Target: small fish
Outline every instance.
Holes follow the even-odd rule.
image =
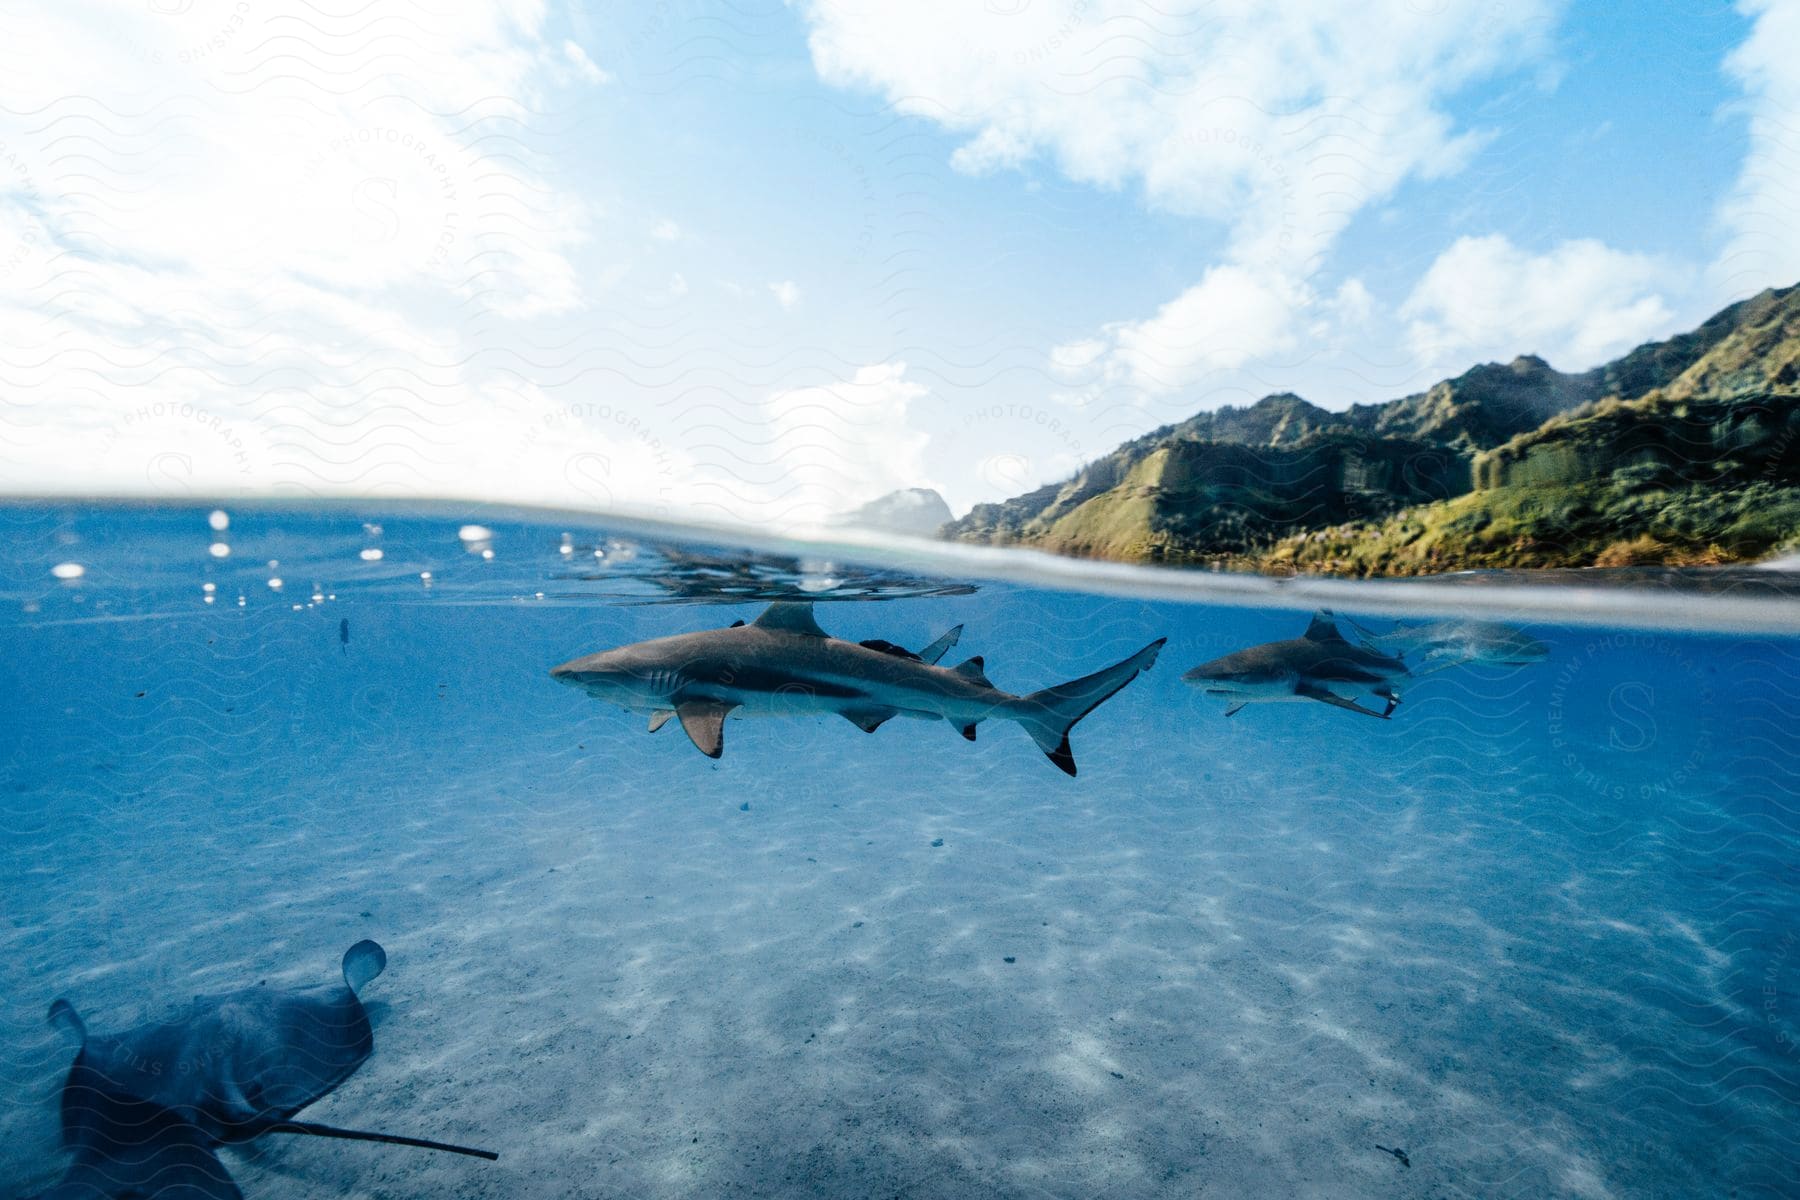
[[[1410,1159],[1406,1152],[1402,1149],[1384,1147],[1377,1144],[1374,1148],[1382,1152],[1387,1153],[1393,1156],[1405,1167],[1410,1168]]]
[[[347,655],[347,646],[350,639],[349,623],[347,618],[340,621],[339,634],[341,646],[341,653]]]

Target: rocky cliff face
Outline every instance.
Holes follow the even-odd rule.
[[[1204,413],[1126,443],[1070,479],[1000,504],[981,505],[941,531],[956,540],[1029,544],[1070,554],[1104,558],[1349,571],[1456,569],[1461,536],[1473,565],[1478,531],[1429,519],[1486,510],[1518,510],[1517,546],[1550,546],[1533,565],[1581,565],[1649,521],[1655,507],[1645,489],[1686,492],[1680,544],[1693,553],[1710,528],[1702,510],[1714,506],[1735,532],[1705,551],[1726,560],[1763,552],[1800,532],[1800,517],[1783,533],[1788,489],[1799,498],[1800,287],[1761,294],[1724,310],[1691,333],[1644,346],[1594,371],[1566,375],[1534,356],[1480,366],[1413,396],[1332,413],[1289,393],[1269,396],[1247,408]],[[1580,503],[1601,505],[1581,536],[1558,540],[1531,529],[1526,495],[1571,487],[1596,493]],[[1415,543],[1431,526],[1431,555],[1410,557],[1394,548],[1353,556],[1345,549],[1360,537],[1375,545],[1410,534]],[[1745,491],[1753,487],[1768,518],[1742,522]],[[1552,504],[1543,511],[1570,520],[1570,512]]]

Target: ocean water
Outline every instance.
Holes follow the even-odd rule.
[[[0,510],[0,679],[0,1192],[31,1196],[62,1177],[57,1098],[76,1046],[44,1016],[64,996],[102,1033],[153,1020],[199,992],[331,982],[346,946],[369,937],[387,948],[388,970],[367,988],[375,1052],[306,1119],[490,1147],[497,1163],[403,1148],[270,1134],[220,1155],[245,1196],[1482,1197],[1794,1196],[1800,1190],[1800,641],[1779,597],[1764,630],[1609,624],[1593,607],[1516,615],[1548,655],[1531,666],[1457,666],[1407,681],[1385,722],[1314,703],[1251,705],[1236,716],[1180,676],[1199,661],[1303,631],[1311,610],[1299,597],[1227,604],[1028,584],[870,553],[877,567],[652,537],[566,516],[389,508],[111,507],[19,504]],[[947,724],[896,720],[867,735],[837,716],[728,721],[722,758],[550,678],[549,667],[592,651],[750,618],[781,597],[809,597],[832,635],[920,647],[954,624],[997,686],[1022,693],[1091,672],[1166,636],[1159,662],[1074,728],[1078,778],[1065,777],[1016,726],[990,721],[971,745]],[[1386,630],[1382,591],[1344,591],[1338,616]],[[1510,602],[1464,587],[1442,591],[1444,616]]]

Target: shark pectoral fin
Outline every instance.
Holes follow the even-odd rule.
[[[710,701],[691,701],[677,706],[676,713],[683,728],[697,748],[709,757],[717,759],[722,755],[723,741],[723,723],[730,711],[737,706]]]
[[[1384,720],[1388,713],[1379,713],[1358,704],[1353,701],[1316,686],[1302,683],[1294,689],[1298,695],[1352,711]],[[1392,711],[1391,703],[1388,712]]]
[[[977,738],[977,723],[972,722],[960,728],[961,735],[967,740],[974,742]]]
[[[675,715],[674,710],[658,710],[650,714],[648,725],[648,732],[655,733]]]
[[[890,708],[870,708],[844,711],[840,714],[866,733],[873,733],[884,723],[897,715],[897,710]]]
[[[1246,706],[1247,702],[1237,702],[1228,707],[1224,715],[1228,718],[1234,716]]]

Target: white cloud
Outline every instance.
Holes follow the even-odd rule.
[[[1261,275],[1241,267],[1228,265],[1211,268],[1201,281],[1161,307],[1150,319],[1121,326],[1114,333],[1116,359],[1140,387],[1155,391],[1188,385],[1207,370],[1240,368],[1253,359],[1292,349],[1297,341],[1297,318],[1311,302],[1310,291],[1273,275]]]
[[[608,83],[613,81],[613,76],[596,65],[588,55],[585,50],[573,41],[565,40],[562,44],[562,52],[566,61],[583,80],[595,83]]]
[[[516,370],[496,370],[482,342],[520,323],[574,310],[583,300],[570,252],[582,243],[591,211],[552,181],[525,132],[540,86],[568,63],[567,52],[541,38],[542,5],[492,0],[369,20],[312,8],[199,0],[177,7],[57,5],[0,50],[10,104],[39,116],[8,134],[0,162],[0,383],[27,400],[0,408],[0,469],[15,486],[96,490],[458,491],[474,485],[496,431],[548,401],[519,395]]]
[[[1505,360],[1535,352],[1562,370],[1580,370],[1599,364],[1651,338],[1669,334],[1678,323],[1663,294],[1680,280],[1671,266],[1651,256],[1622,252],[1590,239],[1566,241],[1539,255],[1523,250],[1501,235],[1461,238],[1438,256],[1399,309],[1412,351],[1422,363],[1433,363],[1446,372],[1459,371],[1478,361]]]
[[[1108,187],[1138,183],[1154,205],[1223,222],[1231,231],[1230,260],[1299,275],[1308,273],[1357,211],[1411,177],[1436,178],[1455,172],[1479,143],[1481,135],[1456,129],[1444,101],[1465,85],[1539,56],[1555,0],[1495,6],[1482,0],[1384,0],[1371,6],[1313,0],[1146,3],[1141,0],[1035,0],[1031,4],[983,5],[947,0],[898,5],[881,0],[813,0],[806,7],[814,69],[830,84],[876,90],[898,109],[968,135],[953,161],[970,172],[1006,168],[1045,156],[1072,180]]]
[[[739,490],[746,505],[753,506],[762,520],[789,527],[819,523],[893,490],[912,487],[933,487],[926,465],[927,434],[911,424],[911,404],[928,393],[924,386],[905,379],[906,365],[900,361],[859,367],[851,379],[827,385],[787,389],[771,394],[764,407],[768,427],[774,437],[772,466],[778,471],[779,488],[767,489],[757,479],[745,479]]]
[[[1716,301],[1735,300],[1768,286],[1785,286],[1800,278],[1800,116],[1800,74],[1793,65],[1800,60],[1800,6],[1788,0],[1740,0],[1739,11],[1754,20],[1750,36],[1727,57],[1725,67],[1745,93],[1749,146],[1737,184],[1719,210],[1719,218],[1728,242],[1710,272]]]
[[[653,224],[650,231],[650,236],[656,240],[672,242],[680,239],[681,231],[679,226],[673,219],[661,218]]]
[[[1079,376],[1090,368],[1107,351],[1108,342],[1101,338],[1089,338],[1053,347],[1050,356],[1051,369],[1058,375],[1066,378]]]
[[[1108,325],[1101,337],[1060,346],[1051,352],[1052,370],[1065,378],[1077,377],[1097,364],[1102,379],[1153,394],[1165,393],[1191,386],[1209,372],[1235,370],[1267,356],[1293,350],[1298,344],[1303,318],[1316,301],[1311,290],[1273,273],[1262,273],[1237,265],[1221,265],[1208,270],[1201,281],[1172,299],[1147,319]]]
[[[791,310],[797,305],[801,297],[801,290],[792,279],[768,283],[768,288],[780,306],[785,310]]]

